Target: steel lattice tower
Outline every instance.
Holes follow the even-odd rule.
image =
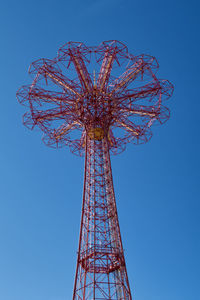
[[[106,41],[95,47],[88,47],[81,43],[69,42],[59,49],[57,57],[53,60],[41,59],[32,63],[29,71],[34,77],[32,84],[21,88],[17,93],[17,97],[20,103],[28,106],[30,110],[24,116],[24,124],[32,130],[36,125],[44,132],[43,141],[50,146],[70,146],[72,152],[81,155],[85,153],[85,163],[83,201],[78,255],[73,296],[73,300],[106,300],[128,300],[132,299],[127,273],[118,219],[113,183],[110,159],[110,152],[116,154],[124,150],[126,143],[131,142],[135,144],[146,143],[151,137],[151,126],[156,122],[161,124],[169,119],[169,111],[162,103],[172,95],[173,87],[169,81],[157,79],[156,74],[158,63],[154,57],[146,55],[135,56],[129,53],[125,45],[117,41]],[[66,71],[72,79],[65,76]]]

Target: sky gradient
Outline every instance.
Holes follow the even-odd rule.
[[[111,157],[117,205],[129,279],[134,300],[177,300],[200,299],[199,289],[200,283],[200,239],[199,154],[200,150],[199,131],[199,112],[200,108],[199,93],[199,30],[199,1],[190,1],[106,0],[66,1],[62,0],[6,1],[0,3],[0,36],[1,40],[0,89],[1,108],[0,129],[1,144],[0,153],[0,300],[71,300],[72,296],[78,244],[82,195],[84,159],[71,154],[69,149],[54,150],[45,146],[41,140],[42,133],[38,130],[30,131],[22,125],[22,116],[26,109],[16,101],[16,92],[20,86],[31,83],[31,79],[28,73],[29,64],[39,58],[54,58],[59,47],[69,41],[80,41],[89,46],[98,45],[101,41],[115,39],[127,44],[130,53],[137,54],[145,53],[156,57],[160,65],[157,75],[159,79],[168,79],[174,84],[175,90],[168,103],[171,113],[171,119],[162,126],[154,126],[153,137],[146,145],[136,146],[130,144],[124,153]]]

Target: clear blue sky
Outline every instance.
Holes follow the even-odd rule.
[[[53,150],[42,143],[40,131],[30,131],[22,125],[22,116],[26,109],[17,103],[15,93],[20,86],[31,82],[27,72],[31,62],[42,57],[54,58],[58,48],[68,41],[82,41],[89,45],[98,45],[102,40],[116,39],[126,43],[131,53],[139,54],[144,53],[153,55],[158,59],[160,66],[158,77],[171,80],[175,87],[175,92],[169,103],[171,118],[165,125],[154,127],[154,136],[148,144],[140,146],[129,145],[125,153],[112,158],[113,174],[120,222],[130,284],[135,300],[200,300],[200,248],[199,149],[199,113],[200,109],[199,88],[199,55],[200,51],[199,42],[199,1],[157,0],[76,0],[20,1],[8,0],[0,3],[0,91],[1,107],[0,132],[0,300],[70,300],[72,295],[78,243],[83,179],[83,159],[72,155],[68,149]]]

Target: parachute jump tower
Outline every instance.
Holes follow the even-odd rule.
[[[17,92],[17,97],[20,103],[29,107],[29,112],[25,113],[23,121],[26,126],[32,130],[36,125],[44,132],[43,140],[46,145],[54,147],[69,146],[72,152],[81,155],[85,154],[85,163],[82,212],[77,263],[73,295],[73,300],[132,300],[127,273],[121,237],[114,192],[110,158],[110,153],[116,154],[124,150],[126,143],[131,142],[135,144],[145,143],[152,137],[151,128],[154,123],[162,124],[169,119],[169,110],[162,103],[172,95],[173,87],[169,81],[158,79],[155,74],[158,68],[158,63],[154,57],[146,55],[136,56],[128,53],[127,47],[119,41],[106,41],[95,47],[88,47],[82,43],[70,42],[59,49],[57,57],[53,60],[41,59],[32,63],[29,72],[33,77],[32,85],[24,86]]]

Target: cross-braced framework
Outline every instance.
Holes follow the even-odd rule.
[[[147,142],[152,137],[151,128],[154,123],[162,124],[169,119],[169,109],[162,104],[173,94],[173,85],[167,80],[160,80],[155,75],[158,68],[158,63],[154,57],[146,55],[136,56],[128,53],[127,46],[117,41],[106,41],[95,47],[88,47],[82,43],[70,42],[59,49],[57,57],[53,60],[41,59],[32,63],[29,73],[34,76],[32,84],[21,88],[17,93],[17,97],[20,103],[28,106],[30,110],[24,116],[24,124],[32,130],[36,125],[44,132],[43,141],[49,146],[69,146],[72,152],[81,155],[85,152],[85,172],[81,223],[77,264],[73,296],[73,300],[107,299],[112,300],[128,300],[132,299],[127,273],[117,213],[110,160],[110,152],[115,154],[124,150],[127,142],[138,144]]]

